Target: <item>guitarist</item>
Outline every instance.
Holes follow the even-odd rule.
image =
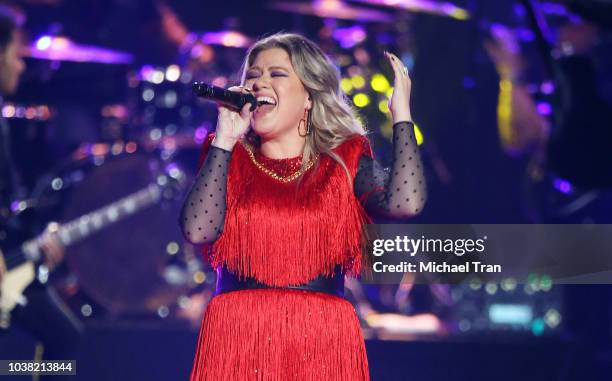
[[[43,345],[43,356],[39,359],[52,360],[70,360],[75,358],[78,343],[80,339],[81,329],[78,321],[61,302],[52,289],[39,281],[35,281],[23,292],[28,303],[16,307],[11,314],[11,327],[18,326],[32,334]],[[0,253],[19,243],[10,241],[16,237],[15,232],[26,228],[10,215],[10,203],[17,196],[18,186],[18,177],[11,154],[9,125],[0,112]],[[17,88],[20,76],[25,69],[25,65],[20,54],[21,46],[19,24],[19,18],[9,9],[0,6],[0,110],[2,105],[2,95],[14,94]],[[59,241],[50,234],[46,234],[42,244],[45,265],[51,270],[63,260],[64,251]],[[0,254],[0,282],[7,270]],[[2,343],[4,332],[0,328],[0,347],[5,347]]]

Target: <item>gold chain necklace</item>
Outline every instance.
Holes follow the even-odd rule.
[[[267,168],[256,159],[253,150],[251,146],[245,143],[244,146],[249,155],[250,158],[257,168],[271,177],[279,181],[284,183],[288,183],[296,179],[309,170],[315,163],[319,156],[318,154],[315,154],[314,158],[310,160],[306,166],[300,169],[294,173],[288,176],[282,176],[271,170]]]

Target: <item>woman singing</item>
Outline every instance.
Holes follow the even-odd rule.
[[[197,244],[212,244],[208,259],[217,272],[217,290],[204,315],[190,381],[215,380],[369,380],[369,373],[364,341],[354,307],[343,297],[344,274],[357,276],[362,268],[361,227],[374,215],[404,218],[420,213],[426,198],[423,170],[414,134],[409,102],[411,85],[407,70],[395,55],[385,53],[395,73],[394,90],[390,105],[394,126],[394,161],[390,172],[385,171],[373,157],[364,129],[347,104],[340,86],[339,72],[317,45],[298,34],[276,34],[256,42],[248,51],[242,70],[242,85],[229,90],[254,93],[259,105],[251,114],[248,104],[239,112],[220,106],[216,132],[208,136],[203,146],[200,171],[183,207],[180,222],[187,241]]]

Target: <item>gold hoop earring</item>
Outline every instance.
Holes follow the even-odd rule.
[[[306,108],[305,111],[304,118],[301,119],[298,125],[298,133],[300,137],[304,137],[308,136],[311,132],[311,125],[310,114]],[[303,123],[305,127],[305,134],[301,134],[301,127]]]
[[[312,130],[312,125],[311,112],[309,109],[307,117],[307,130],[306,128],[307,134],[310,134]]]

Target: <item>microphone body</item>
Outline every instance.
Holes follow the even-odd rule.
[[[241,93],[232,91],[219,87],[214,86],[201,82],[195,82],[192,88],[195,95],[202,98],[219,103],[225,106],[239,111],[243,108],[245,104],[250,103],[251,105],[250,112],[254,111],[258,106],[257,101],[254,95],[249,93]]]

